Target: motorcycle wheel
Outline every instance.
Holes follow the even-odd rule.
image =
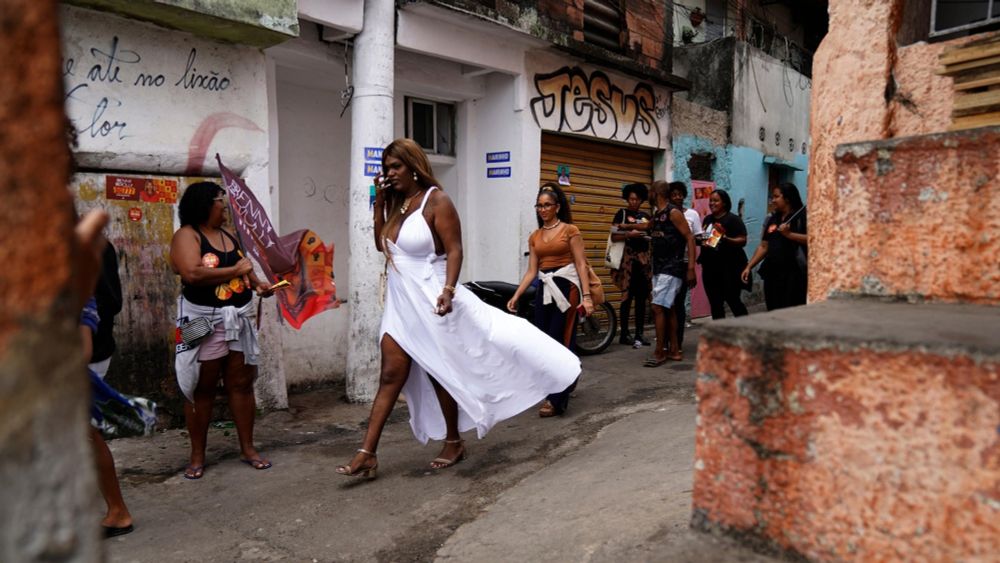
[[[603,352],[611,343],[617,334],[617,318],[615,310],[609,303],[605,302],[594,308],[593,314],[577,324],[576,339],[576,346],[578,355],[593,355]]]

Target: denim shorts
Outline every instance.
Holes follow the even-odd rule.
[[[683,280],[681,278],[666,274],[657,274],[653,276],[652,304],[668,309],[672,308],[676,297],[683,284]]]

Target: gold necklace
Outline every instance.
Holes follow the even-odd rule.
[[[553,225],[549,226],[544,226],[540,227],[544,230],[549,230],[553,229],[557,227],[561,224],[561,220],[557,220]]]
[[[419,190],[417,193],[413,195],[406,199],[400,209],[400,214],[405,214],[409,208],[411,201],[421,193]]]

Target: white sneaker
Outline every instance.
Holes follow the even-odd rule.
[[[643,346],[641,341],[639,340],[635,340],[633,344],[633,348],[635,349],[639,349]]]

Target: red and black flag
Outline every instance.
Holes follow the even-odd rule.
[[[333,271],[334,248],[332,244],[328,246],[311,230],[303,229],[281,237],[277,235],[266,212],[244,182],[223,165],[220,156],[216,155],[226,191],[229,197],[231,214],[235,228],[245,250],[261,267],[269,282],[274,284],[284,280],[292,285],[275,292],[282,316],[294,328],[299,329],[307,319],[323,311],[339,307]]]

